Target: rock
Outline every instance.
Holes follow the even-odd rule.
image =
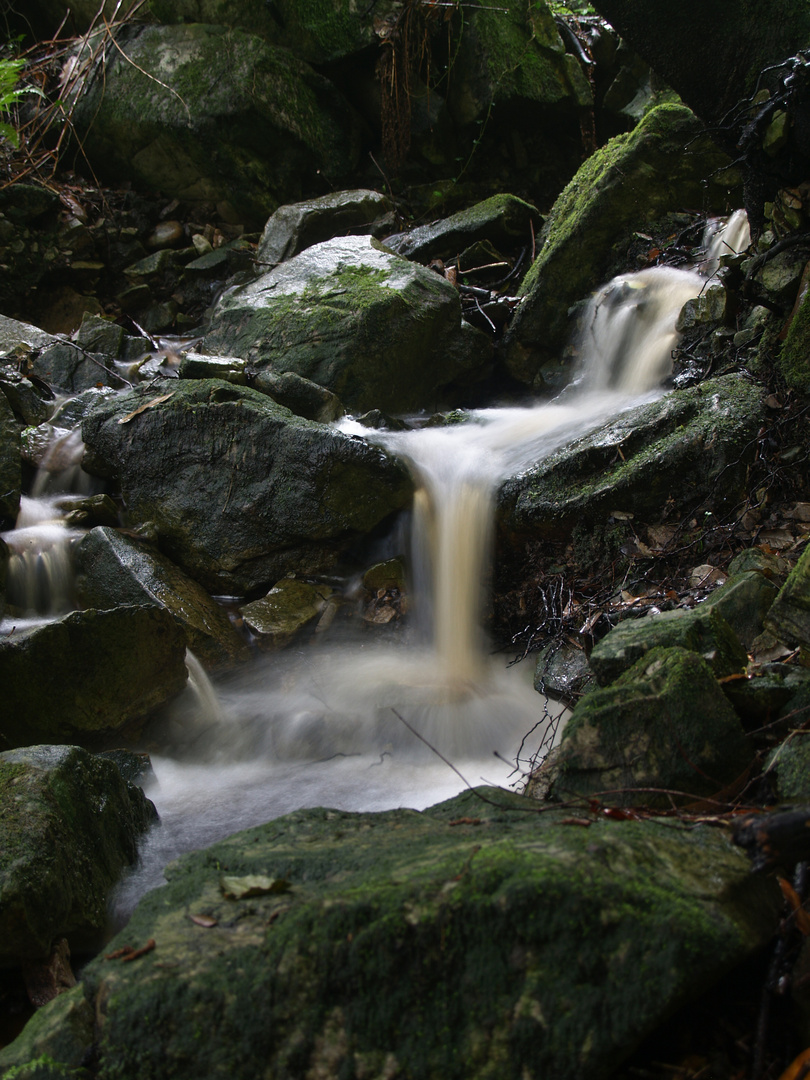
[[[683,516],[711,495],[714,512],[719,516],[736,505],[746,490],[747,466],[761,421],[761,389],[733,374],[668,394],[655,402],[625,411],[615,420],[555,452],[521,476],[508,479],[499,492],[499,523],[504,544],[515,547],[537,537],[569,537],[575,528],[583,535],[594,536],[608,527],[613,510],[634,515],[636,522],[659,523],[666,512]]]
[[[662,104],[650,111],[632,132],[616,136],[589,157],[556,201],[543,230],[541,250],[518,290],[523,298],[504,342],[506,364],[513,377],[531,385],[546,364],[557,362],[560,350],[571,333],[568,310],[592,290],[595,282],[606,279],[613,268],[614,246],[646,220],[650,224],[673,207],[706,205],[706,198],[723,208],[728,192],[728,175],[722,171],[728,160],[711,144],[697,118],[683,105]],[[708,194],[704,184],[711,177]]]
[[[67,1068],[72,1080],[84,1080],[89,1074],[80,1069],[87,1059],[88,1049],[93,1040],[94,1024],[93,1010],[85,998],[83,986],[59,995],[47,1008],[37,1011],[29,1021],[21,1035],[10,1045],[0,1050],[0,1074],[5,1076],[16,1067],[26,1069],[21,1075],[32,1080],[61,1080]]]
[[[53,401],[47,397],[47,391],[41,386],[37,386],[28,379],[10,367],[0,367],[0,390],[10,405],[15,415],[27,425],[37,425],[47,420],[53,410]]]
[[[289,409],[296,414],[310,420],[326,423],[330,423],[340,418],[344,413],[343,407],[338,397],[320,385],[293,372],[276,372],[266,369],[252,376],[251,384],[255,389],[268,395],[279,404]]]
[[[810,672],[789,664],[774,662],[760,664],[752,668],[747,678],[733,680],[723,685],[724,693],[740,718],[745,729],[753,731],[774,723],[775,719],[784,718],[795,711],[800,723],[805,719],[804,707],[810,704]]]
[[[41,349],[55,343],[58,339],[35,326],[0,315],[0,355],[6,357],[23,352],[28,352]]]
[[[774,789],[775,795],[780,802],[807,804],[810,800],[810,735],[806,732],[796,731],[768,756],[764,770]]]
[[[597,685],[596,678],[583,649],[575,647],[567,642],[555,642],[542,649],[538,655],[533,681],[534,688],[540,693],[547,694],[566,702],[575,701]]]
[[[712,795],[739,777],[750,764],[753,753],[739,721],[707,663],[699,655],[684,648],[659,646],[651,649],[607,688],[597,689],[580,699],[563,731],[556,767],[558,772],[551,791],[556,798],[599,795],[600,800],[611,804],[669,806],[669,798],[662,791],[679,792],[691,795]]]
[[[217,378],[222,379],[235,385],[246,385],[246,361],[236,357],[223,357],[211,356],[192,351],[184,353],[180,363],[179,372],[180,378],[187,379]]]
[[[436,258],[450,259],[477,242],[488,241],[497,247],[510,248],[531,244],[532,227],[539,230],[542,220],[536,208],[523,200],[509,194],[499,194],[432,224],[414,228],[409,232],[386,238],[385,245],[403,256],[423,262]]]
[[[240,608],[246,624],[257,636],[262,647],[278,648],[288,644],[302,629],[318,618],[333,590],[327,585],[316,585],[290,578],[285,578],[278,582],[267,595]]]
[[[309,575],[334,561],[339,553],[409,501],[412,486],[405,467],[365,442],[295,416],[257,391],[216,380],[180,380],[170,384],[171,391],[144,385],[105,403],[86,419],[81,430],[88,449],[84,466],[120,481],[130,526],[151,525],[162,551],[212,594],[241,595],[270,586],[290,571]]]
[[[373,565],[363,574],[363,587],[370,592],[375,594],[381,589],[385,591],[395,589],[402,593],[406,591],[406,575],[404,562],[401,558],[397,557]]]
[[[743,671],[747,663],[747,654],[733,630],[720,613],[719,609],[704,604],[690,610],[678,609],[653,615],[649,614],[639,619],[625,619],[596,644],[590,655],[590,666],[601,686],[610,686],[652,648],[677,646],[693,651],[712,667],[715,679]]]
[[[125,178],[180,200],[215,202],[226,219],[261,224],[278,204],[300,199],[302,178],[320,172],[334,185],[349,176],[357,161],[360,127],[357,115],[332,84],[286,50],[242,30],[212,25],[130,26],[116,32],[116,45],[93,37],[79,53],[79,63],[89,62],[91,49],[98,53],[94,69],[73,105],[72,120],[88,157],[111,179]]]
[[[145,241],[147,248],[154,249],[160,249],[179,246],[183,243],[185,236],[183,225],[179,222],[173,220],[158,223]]]
[[[4,395],[0,394],[0,528],[12,526],[18,514],[22,479],[20,449],[21,445],[20,430],[11,407]]]
[[[256,254],[258,266],[274,265],[289,259],[315,244],[345,235],[371,234],[379,237],[389,231],[394,219],[393,205],[388,197],[376,191],[362,189],[342,191],[297,203],[279,207],[266,223]]]
[[[406,810],[359,814],[320,809],[302,810],[177,860],[168,870],[169,884],[143,898],[127,928],[107,949],[154,939],[157,947],[134,964],[94,960],[84,971],[83,995],[98,1022],[99,1078],[148,1076],[153,1080],[179,1075],[282,1076],[395,1075],[459,1080],[475,1076],[604,1080],[681,1002],[697,996],[765,943],[778,925],[780,897],[774,880],[750,875],[747,858],[720,829],[662,827],[657,821],[596,821],[587,829],[563,824],[568,811],[529,815],[526,800],[496,789],[481,789],[494,807],[469,792],[422,813]],[[60,1018],[80,1008],[76,990],[50,1004],[31,1022],[44,1034],[36,1039],[28,1030],[0,1054],[2,1064],[32,1061],[54,1046]],[[222,878],[264,878],[264,887],[243,899],[229,899]],[[94,1033],[74,1022],[70,1030],[90,1044]],[[66,1037],[66,1051],[76,1061],[75,1040]],[[214,924],[202,927],[188,915],[204,916]]]
[[[789,575],[765,617],[765,627],[780,641],[810,649],[810,544],[804,550],[796,565]]]
[[[98,745],[114,733],[141,721],[183,689],[187,675],[184,662],[185,642],[183,631],[168,612],[146,607],[119,608],[111,611],[76,611],[41,626],[19,628],[0,638],[0,681],[4,687],[0,710],[0,745],[10,748],[48,742],[69,742]]]
[[[480,376],[491,355],[487,336],[471,328],[462,335],[460,299],[455,287],[437,274],[371,244],[367,237],[348,237],[317,244],[250,283],[226,292],[215,309],[203,344],[206,352],[243,357],[259,370],[269,368],[275,373],[292,371],[332,391],[349,410],[361,412],[373,408],[402,413],[433,405],[437,398]]]
[[[182,626],[188,647],[207,669],[227,668],[247,658],[246,644],[230,622],[226,613],[201,586],[189,578],[167,558],[143,543],[122,535],[111,528],[99,527],[89,532],[77,546],[74,557],[77,593],[83,607],[103,609],[126,605],[153,605],[169,612]]]
[[[803,298],[795,315],[790,324],[778,357],[778,366],[788,387],[801,393],[807,393],[810,388],[810,364],[807,359],[810,354],[810,291]]]
[[[778,587],[759,571],[753,570],[744,573],[732,574],[724,585],[712,592],[701,606],[716,609],[733,629],[746,651],[750,651],[756,638],[761,634],[769,611],[778,593]]]
[[[683,333],[708,324],[725,322],[730,296],[721,284],[709,284],[698,297],[688,300],[682,309],[676,322],[675,328],[678,333]]]
[[[99,939],[107,924],[107,899],[122,869],[136,860],[138,838],[158,816],[141,790],[126,782],[116,766],[77,747],[40,745],[0,754],[0,966],[12,966],[24,960],[47,959],[57,938],[67,937],[74,952]]]

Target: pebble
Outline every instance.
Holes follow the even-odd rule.
[[[147,247],[154,250],[175,246],[183,241],[184,231],[181,223],[173,220],[160,223],[156,226],[146,241]]]

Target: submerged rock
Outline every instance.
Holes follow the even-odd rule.
[[[77,593],[83,606],[91,608],[111,608],[123,605],[152,605],[167,610],[183,627],[187,645],[207,669],[228,667],[246,658],[247,651],[245,643],[230,621],[226,613],[201,586],[189,578],[166,557],[143,543],[125,536],[108,527],[98,527],[89,532],[78,545],[74,556]]]
[[[563,731],[559,752],[554,763],[556,777],[552,785],[553,796],[560,799],[598,794],[600,799],[611,804],[670,806],[666,791],[710,796],[741,775],[752,760],[752,752],[740,722],[707,663],[697,654],[681,647],[654,647],[608,687],[592,691],[579,702]]]
[[[252,282],[226,292],[215,309],[203,345],[207,352],[245,358],[255,370],[270,369],[273,373],[294,372],[332,391],[348,409],[361,412],[373,408],[402,413],[432,406],[451,390],[481,377],[492,352],[486,335],[468,326],[462,333],[460,298],[455,288],[441,276],[372,244],[367,237],[345,237],[315,245]]]
[[[154,807],[139,789],[124,779],[116,765],[74,746],[42,745],[0,753],[0,967],[13,966],[24,960],[48,958],[55,940],[66,936],[75,952],[98,940],[107,925],[107,897],[123,869],[136,860],[138,838],[157,817]]]
[[[355,814],[320,809],[302,810],[178,860],[168,869],[169,884],[143,898],[125,932],[108,948],[155,939],[155,949],[133,964],[96,960],[84,971],[83,995],[98,1019],[100,1077],[199,1075],[394,1075],[451,1079],[489,1076],[602,1080],[684,999],[696,996],[766,941],[778,924],[779,892],[774,882],[751,877],[746,857],[720,829],[600,820],[587,829],[567,826],[562,813],[530,814],[525,800],[496,789],[484,789],[485,803],[469,792],[422,813],[408,810]],[[80,993],[75,990],[35,1019],[41,1038],[24,1036],[0,1053],[0,1064],[20,1064],[52,1050],[60,1023],[73,1023],[65,1047],[75,1049]]]
[[[411,482],[404,466],[365,442],[296,416],[257,391],[216,380],[179,380],[166,387],[142,386],[102,405],[83,423],[82,434],[88,448],[85,467],[120,480],[130,526],[150,526],[162,550],[211,593],[239,595],[270,586],[288,572],[312,573],[333,562],[342,551],[410,500]]]
[[[353,109],[332,84],[288,51],[243,30],[199,23],[174,26],[130,26],[116,31],[116,44],[103,37],[91,37],[77,60],[92,67],[72,110],[72,121],[86,153],[109,178],[127,178],[163,194],[186,200],[216,202],[227,219],[263,222],[278,203],[300,199],[302,178],[320,172],[333,184],[348,176],[358,157],[360,124]]]
[[[97,745],[119,731],[142,720],[181,691],[186,683],[185,638],[182,629],[167,611],[144,607],[121,607],[114,610],[77,611],[40,626],[19,627],[0,638],[0,683],[4,687],[0,707],[0,745],[10,748],[41,743],[73,743]]]
[[[531,385],[545,365],[558,360],[560,350],[570,335],[569,309],[593,290],[594,284],[610,275],[615,246],[626,234],[678,206],[705,206],[709,180],[709,199],[723,210],[733,178],[721,170],[730,162],[713,146],[697,118],[683,105],[662,104],[650,111],[632,132],[615,137],[589,157],[556,201],[544,228],[540,252],[519,289],[523,298],[505,340],[505,360],[512,376]]]

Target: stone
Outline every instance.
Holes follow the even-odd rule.
[[[669,791],[691,796],[712,795],[739,777],[750,764],[753,754],[740,722],[716,680],[715,674],[699,654],[680,647],[657,646],[651,649],[607,687],[594,690],[579,701],[564,729],[555,765],[557,773],[551,792],[558,799],[595,796],[608,804],[670,806]]]
[[[401,593],[406,591],[406,575],[404,562],[401,558],[397,557],[373,565],[363,574],[363,587],[370,592],[376,594],[380,589],[384,590],[395,589]]]
[[[277,372],[265,369],[252,376],[251,385],[257,390],[268,395],[279,404],[289,409],[296,414],[307,419],[323,423],[330,423],[343,416],[344,410],[339,398],[329,390],[294,372]]]
[[[719,284],[709,284],[699,296],[687,301],[680,313],[675,324],[675,328],[678,333],[683,333],[705,325],[725,321],[728,302],[728,294],[725,288]]]
[[[533,680],[535,690],[567,702],[574,701],[597,686],[596,678],[584,650],[564,641],[551,643],[542,649],[538,655]]]
[[[393,205],[388,197],[378,192],[364,189],[342,191],[297,203],[279,207],[265,225],[256,254],[256,261],[259,266],[273,266],[295,256],[308,247],[339,236],[369,234],[380,237],[388,231],[394,219]]]
[[[332,391],[350,411],[361,412],[374,408],[395,412],[418,411],[483,375],[492,350],[485,334],[470,327],[462,334],[460,298],[454,286],[436,273],[411,263],[363,237],[345,237],[318,244],[249,283],[228,291],[216,305],[202,346],[207,353],[244,357],[254,369],[296,373]]]
[[[44,348],[52,344],[58,339],[37,327],[23,322],[0,315],[0,355],[7,357],[20,352],[27,352]]]
[[[601,687],[610,686],[652,648],[677,646],[693,651],[710,664],[716,679],[744,671],[747,663],[747,654],[733,630],[720,613],[719,609],[704,604],[690,610],[680,609],[623,620],[598,642],[591,652],[589,663]]]
[[[11,748],[41,743],[69,742],[97,747],[125,728],[134,728],[160,706],[178,694],[186,683],[184,632],[168,612],[148,607],[121,607],[114,610],[75,611],[43,625],[20,627],[0,638],[0,680],[4,690],[0,706],[0,745]]]
[[[543,366],[558,363],[558,354],[573,330],[568,311],[614,270],[614,246],[643,224],[642,218],[652,223],[676,206],[716,204],[723,210],[732,179],[724,169],[730,163],[712,144],[698,119],[682,104],[662,104],[649,111],[633,131],[616,136],[588,158],[558,198],[544,226],[539,253],[518,290],[523,299],[504,341],[505,361],[512,376],[530,385],[542,374]]]
[[[701,606],[713,608],[718,611],[735,632],[746,651],[751,651],[754,642],[762,632],[770,609],[779,592],[778,587],[760,571],[754,570],[742,573],[732,574],[722,586],[711,593]]]
[[[182,626],[187,645],[206,669],[214,670],[232,667],[247,657],[246,644],[230,621],[226,612],[207,592],[162,554],[145,543],[123,535],[108,526],[91,529],[76,547],[74,557],[77,593],[82,607],[105,609],[125,605],[151,605],[168,611]]]
[[[750,874],[748,860],[722,830],[699,824],[686,830],[648,821],[595,820],[588,829],[564,824],[571,812],[526,813],[531,803],[505,791],[479,788],[421,813],[407,810],[357,814],[321,809],[302,810],[177,860],[167,871],[168,884],[143,898],[126,929],[105,951],[154,939],[157,947],[134,964],[95,960],[84,969],[82,993],[98,1025],[98,1080],[148,1075],[153,1080],[182,1075],[279,1076],[439,1076],[446,1080],[490,1076],[606,1080],[625,1057],[685,1000],[692,1000],[766,943],[778,925],[781,900],[774,880]],[[0,1063],[21,1065],[55,1049],[60,1020],[80,1008],[76,989],[47,1006],[33,1020],[42,1037],[26,1032],[0,1053]],[[278,887],[243,899],[229,899],[223,877],[275,879]],[[74,1022],[58,1062],[76,1059],[76,1035],[90,1046],[95,1032]],[[188,915],[205,916],[213,925],[201,926]]]
[[[500,248],[514,248],[531,242],[532,228],[538,231],[543,221],[536,208],[524,200],[508,194],[498,194],[437,222],[415,228],[408,232],[386,238],[385,245],[403,256],[423,262],[436,258],[449,260],[477,242],[486,241]]]
[[[789,575],[769,610],[765,619],[765,626],[778,640],[791,645],[798,645],[805,649],[810,649],[810,544],[803,551],[796,565]]]
[[[312,574],[333,563],[339,554],[408,502],[413,488],[405,466],[364,441],[296,416],[257,391],[218,380],[175,380],[169,390],[143,385],[101,405],[81,426],[86,447],[85,468],[119,481],[130,527],[150,526],[162,551],[211,594],[243,595],[270,587],[287,573]]]
[[[218,378],[237,385],[246,385],[246,361],[236,357],[226,357],[210,356],[193,351],[189,351],[183,354],[178,372],[181,379]]]
[[[805,804],[810,803],[810,733],[798,731],[787,739],[768,756],[764,772],[771,782],[776,796],[781,802]]]
[[[28,379],[10,367],[0,367],[0,390],[10,405],[15,415],[27,425],[37,425],[47,420],[53,411],[53,401],[47,397],[47,393],[42,386],[37,386]]]
[[[301,176],[315,176],[318,170],[333,184],[347,178],[356,165],[360,142],[360,119],[335,86],[285,49],[244,30],[194,23],[174,26],[128,26],[117,31],[115,44],[93,35],[79,50],[79,62],[96,63],[95,71],[84,81],[81,95],[72,102],[72,122],[89,158],[111,179],[128,179],[142,186],[185,201],[213,202],[235,220],[259,226],[278,205],[301,198]]]
[[[319,616],[332,593],[332,589],[326,585],[317,585],[291,578],[285,578],[280,581],[263,597],[239,608],[247,626],[258,638],[263,647],[279,648],[287,644],[301,631]]]
[[[98,942],[107,924],[107,899],[122,870],[136,860],[138,838],[158,818],[154,807],[139,789],[126,781],[115,765],[74,746],[41,745],[0,753],[0,966],[8,967],[26,960],[47,959],[57,939],[67,937],[73,952]]]
[[[21,432],[11,407],[4,395],[0,394],[0,528],[13,526],[18,513],[22,480],[21,455]]]

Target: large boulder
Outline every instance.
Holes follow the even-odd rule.
[[[292,371],[321,385],[336,394],[347,408],[361,413],[375,408],[394,413],[435,407],[452,389],[481,376],[491,355],[487,336],[462,322],[458,291],[443,277],[394,254],[365,237],[345,237],[318,244],[249,283],[226,292],[215,309],[203,344],[207,352],[246,358],[254,369],[270,368],[274,372]]]
[[[735,374],[705,381],[697,386],[669,393],[657,401],[629,409],[608,424],[551,454],[534,468],[505,482],[498,497],[502,541],[513,548],[535,538],[568,538],[575,528],[595,536],[608,522],[614,512],[633,516],[635,526],[660,523],[666,515],[691,513],[710,494],[712,510],[720,518],[738,504],[746,491],[747,469],[761,421],[762,389]]]
[[[97,942],[107,925],[107,899],[122,870],[136,860],[138,838],[157,817],[154,807],[138,788],[124,779],[116,764],[74,746],[42,745],[0,753],[0,968],[48,957],[56,940],[66,936],[74,950]]]
[[[654,647],[608,687],[592,691],[581,699],[564,729],[560,746],[552,767],[556,774],[551,790],[556,799],[598,795],[601,800],[622,805],[670,806],[670,794],[713,795],[744,773],[754,755],[739,720],[707,663],[697,654],[681,647]]]
[[[77,57],[77,65],[88,65],[75,99],[71,120],[87,156],[107,179],[128,179],[168,196],[216,203],[225,218],[261,224],[280,202],[293,202],[314,185],[319,172],[333,185],[348,177],[358,157],[360,125],[355,113],[332,85],[286,50],[239,29],[195,24],[174,26],[129,26],[117,32],[115,42],[93,36]]]
[[[0,702],[0,746],[11,748],[41,743],[75,743],[94,746],[109,740],[114,733],[139,722],[182,690],[187,679],[184,632],[167,611],[146,607],[124,607],[107,611],[76,611],[43,625],[18,627],[0,638],[0,682],[4,690]]]
[[[207,592],[163,555],[146,544],[108,527],[100,526],[90,531],[77,546],[74,557],[77,592],[83,607],[104,609],[124,605],[150,605],[167,610],[183,627],[188,647],[207,669],[226,668],[246,658],[247,649],[244,640],[231,623],[224,609],[217,604]]]
[[[357,189],[339,192],[279,207],[265,225],[256,254],[256,261],[258,266],[273,265],[285,261],[309,247],[337,236],[371,234],[380,237],[389,232],[394,219],[393,204],[389,198],[376,191]]]
[[[690,110],[681,105],[663,104],[651,110],[632,132],[616,136],[589,157],[559,196],[544,227],[539,254],[520,287],[522,300],[505,341],[505,360],[512,376],[531,385],[545,365],[558,360],[560,350],[571,333],[569,309],[623,264],[623,254],[615,247],[632,233],[677,208],[700,206],[722,210],[727,207],[733,175],[727,171],[728,159],[715,148]]]
[[[750,876],[747,859],[722,830],[703,825],[683,830],[648,821],[596,821],[588,828],[567,825],[565,811],[535,815],[524,798],[484,788],[485,803],[471,791],[422,813],[406,810],[358,814],[319,809],[301,810],[176,861],[168,870],[169,884],[145,896],[124,932],[106,950],[155,944],[134,964],[100,958],[85,968],[83,993],[98,1021],[99,1079],[178,1076],[406,1076],[458,1080],[487,1076],[603,1080],[685,997],[695,997],[766,941],[778,924],[779,891],[774,882]],[[77,1023],[80,991],[73,990],[67,1002],[53,1002],[37,1020],[40,1041],[23,1037],[0,1053],[0,1065],[19,1065],[57,1049],[53,1013],[68,1027],[61,1052],[78,1055],[77,1039],[93,1039],[89,1023]]]
[[[364,441],[296,416],[258,391],[217,380],[180,380],[158,388],[144,385],[103,404],[82,424],[86,467],[119,480],[127,508],[128,524],[149,527],[164,553],[213,594],[242,594],[269,587],[290,571],[310,573],[334,562],[338,554],[410,500],[411,484],[405,467]]]

